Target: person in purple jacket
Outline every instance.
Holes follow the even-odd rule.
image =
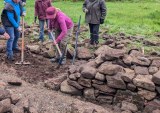
[[[51,6],[51,1],[49,0],[36,0],[35,3],[35,18],[34,22],[35,24],[38,16],[39,22],[40,31],[39,36],[39,41],[42,42],[44,41],[44,27],[45,21],[47,24],[46,13],[45,12],[47,8]],[[47,35],[49,35],[49,39],[52,40],[52,38],[50,34]]]
[[[55,33],[56,43],[58,43],[60,48],[62,52],[65,51],[65,46],[70,37],[71,37],[74,24],[73,23],[71,19],[61,11],[58,9],[54,7],[50,7],[48,8],[47,8],[46,12],[46,16],[49,21],[49,29],[50,31],[55,30]],[[53,62],[58,60],[59,58],[58,52],[56,52],[56,57],[50,60]],[[62,64],[65,64],[66,62],[66,54],[65,52],[64,58],[62,62]]]

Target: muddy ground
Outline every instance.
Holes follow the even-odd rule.
[[[15,63],[21,59],[21,54],[19,53],[15,53],[15,61],[11,62],[9,62],[6,58],[5,51],[0,52],[0,80],[7,81],[15,78],[24,80],[21,87],[13,87],[9,86],[7,89],[16,94],[21,94],[23,99],[28,99],[29,103],[31,103],[30,105],[40,113],[95,113],[99,112],[106,113],[117,113],[117,110],[113,110],[112,106],[108,105],[104,105],[104,107],[88,102],[86,102],[83,98],[79,97],[73,97],[69,95],[62,94],[61,92],[51,91],[43,87],[43,82],[48,79],[56,77],[63,74],[66,74],[68,68],[71,64],[71,59],[67,59],[67,61],[66,65],[62,65],[58,70],[57,67],[57,63],[51,63],[48,58],[44,58],[43,56],[31,53],[31,52],[26,50],[25,53],[25,61],[27,61],[31,63],[30,65],[15,65]],[[77,60],[74,65],[79,65],[87,61],[83,61]],[[4,45],[4,42],[0,44]]]

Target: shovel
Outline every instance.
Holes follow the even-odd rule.
[[[24,16],[22,16],[22,43],[21,47],[22,45],[21,50],[21,61],[19,62],[14,63],[17,65],[28,65],[32,63],[28,62],[25,62],[24,59]]]
[[[59,47],[57,43],[56,42],[55,37],[53,35],[52,31],[50,32],[52,39],[53,37],[53,41],[57,49],[61,59],[62,56],[62,52],[61,52]]]

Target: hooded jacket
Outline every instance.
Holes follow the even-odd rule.
[[[35,5],[35,17],[39,16],[38,17],[38,19],[41,20],[45,20],[46,18],[46,13],[45,12],[48,7],[52,6],[50,0],[36,0]]]
[[[2,22],[3,26],[7,27],[11,27],[18,28],[20,23],[20,17],[22,14],[22,13],[24,10],[22,6],[21,2],[17,3],[13,2],[13,0],[7,0],[7,3],[6,1],[5,7],[2,12],[1,17]]]
[[[86,23],[96,24],[100,24],[100,19],[105,19],[106,13],[106,8],[105,1],[103,0],[85,0],[85,2],[83,4],[83,12],[86,8],[88,11],[85,16],[85,19]]]
[[[62,12],[60,11],[58,11],[55,18],[54,19],[50,19],[49,23],[49,27],[51,30],[54,29],[62,32],[60,34],[56,39],[57,42],[61,41],[66,35],[69,28],[70,30],[73,26],[73,23],[71,19],[66,15]]]

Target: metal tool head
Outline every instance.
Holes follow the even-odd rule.
[[[21,61],[19,62],[14,63],[17,65],[30,65],[32,63],[28,62],[22,61],[24,62]]]

